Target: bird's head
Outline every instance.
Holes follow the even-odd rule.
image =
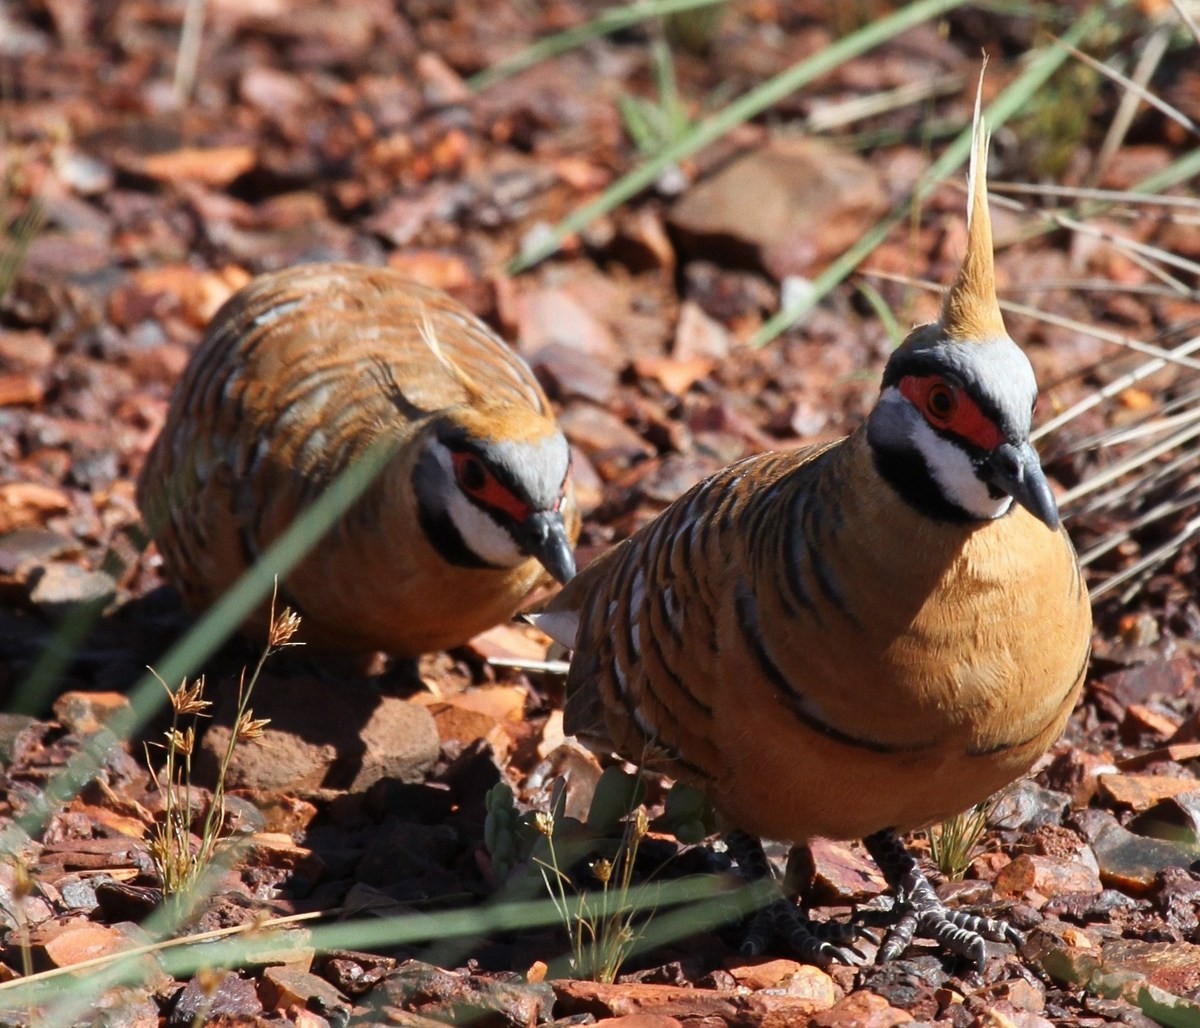
[[[879,400],[868,420],[867,431],[878,469],[908,502],[943,520],[972,521],[993,519],[1008,513],[1014,500],[1053,530],[1060,523],[1056,503],[1029,437],[1038,390],[1030,361],[1006,332],[996,295],[991,228],[986,189],[987,134],[977,110],[968,189],[968,245],[956,278],[946,295],[938,321],[916,328],[887,361]]]
[[[571,491],[568,480],[570,453],[568,442],[552,420],[524,406],[478,400],[442,411],[432,422],[412,476],[421,524],[430,542],[447,561],[458,566],[509,569],[533,557],[558,581],[565,584],[575,573],[572,545]]]

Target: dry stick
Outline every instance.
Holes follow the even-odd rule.
[[[1109,431],[1099,433],[1072,446],[1068,452],[1079,452],[1100,447],[1110,447],[1141,440],[1147,436],[1160,434],[1196,420],[1200,418],[1200,410],[1190,406],[1189,409],[1170,415],[1165,408],[1153,417],[1128,426]]]
[[[958,92],[963,86],[963,75],[956,73],[947,73],[925,81],[910,83],[885,91],[817,107],[805,121],[805,129],[810,132],[823,132],[844,127],[862,120],[916,104],[926,100]]]
[[[1032,434],[1034,440],[1058,428],[1103,402],[1117,395],[1129,387],[1161,370],[1170,362],[1181,363],[1186,355],[1200,349],[1200,334],[1167,352],[1173,355],[1172,359],[1156,358],[1109,383],[1042,425]]]
[[[1002,300],[999,305],[1005,311],[1026,316],[1041,322],[1064,328],[1156,358],[1164,362],[1177,364],[1200,372],[1200,361],[1189,358],[1185,355],[1200,347],[1200,337],[1190,341],[1198,344],[1185,350],[1182,346],[1169,350],[1091,325],[1066,316],[1053,314],[1030,306],[1012,301]],[[875,269],[863,269],[863,275],[929,290],[935,292],[944,290],[940,284],[927,280]],[[1043,433],[1049,429],[1044,425],[1038,432]]]
[[[173,86],[177,103],[181,106],[187,102],[194,86],[202,42],[205,11],[205,0],[186,0],[177,54]]]
[[[1093,236],[1121,248],[1131,257],[1137,254],[1200,276],[1200,264],[1158,247],[1127,238],[1103,227],[1080,222],[1064,214],[1057,212],[1051,216],[1057,224],[1076,232]],[[1185,286],[1183,290],[1185,294],[1191,294],[1196,291]]]
[[[1139,577],[1139,581],[1133,584],[1121,597],[1119,602],[1126,603],[1136,594],[1143,581],[1153,570],[1200,530],[1200,514],[1188,521],[1183,529],[1169,540],[1146,555],[1129,567],[1111,577],[1089,591],[1089,598],[1094,602],[1097,598],[1134,577]]]
[[[494,657],[487,657],[486,663],[494,667],[559,675],[565,675],[569,671],[570,662],[561,660],[542,660],[508,657]]]
[[[1136,114],[1139,101],[1144,101],[1193,132],[1198,131],[1192,121],[1145,88],[1145,84],[1149,82],[1166,52],[1172,32],[1171,26],[1160,24],[1150,35],[1139,58],[1132,79],[1068,44],[1064,44],[1075,57],[1099,73],[1118,83],[1126,89],[1105,139],[1088,175],[1089,183],[1099,178],[1121,146]]]
[[[1154,522],[1189,509],[1200,499],[1200,493],[1192,492],[1174,501],[1164,501],[1115,532],[1108,535],[1094,546],[1079,555],[1078,559],[1081,566],[1087,566],[1122,543],[1130,539],[1135,532]]]
[[[1137,452],[1090,477],[1065,493],[1058,500],[1060,506],[1066,506],[1101,489],[1125,474],[1136,469],[1183,444],[1200,436],[1200,424],[1194,424],[1184,429],[1181,429],[1157,444]]]
[[[1160,25],[1150,35],[1132,76],[1127,76],[1070,44],[1061,43],[1072,55],[1099,73],[1111,79],[1126,90],[1096,163],[1100,170],[1122,144],[1139,102],[1145,102],[1193,133],[1200,134],[1200,126],[1176,108],[1146,88],[1166,51],[1173,28],[1168,25]],[[1110,140],[1115,144],[1109,147]]]
[[[1200,362],[1182,354],[1179,348],[1168,350],[1150,343],[1146,343],[1117,333],[1093,327],[1069,317],[1039,310],[1028,305],[1009,301],[1001,301],[1000,306],[1005,311],[1034,318],[1048,324],[1081,332],[1103,341],[1112,343],[1135,352],[1185,367],[1200,372]]]
[[[1179,289],[1150,284],[1132,285],[1107,280],[1085,279],[1055,279],[1047,278],[1033,282],[1018,284],[1010,283],[1005,286],[1007,294],[1051,291],[1058,290],[1092,293],[1118,293],[1172,299],[1179,298]]]
[[[1101,496],[1095,498],[1083,508],[1072,512],[1072,516],[1095,513],[1115,507],[1133,493],[1148,490],[1174,477],[1181,477],[1200,457],[1200,450],[1190,448],[1179,454],[1165,464],[1152,468],[1143,474],[1117,486]]]
[[[1180,1],[1181,0],[1170,0],[1172,6],[1180,18],[1193,34],[1198,44],[1200,44],[1200,27]]]
[[[1140,192],[1043,184],[1002,181],[989,182],[989,191],[1071,199],[1091,200],[1107,204],[1124,202],[1154,206],[1173,206],[1200,209],[1200,199],[1188,196],[1144,193]]]
[[[17,988],[41,983],[47,980],[139,956],[150,954],[175,947],[208,941],[218,938],[244,933],[264,931],[304,921],[341,913],[341,907],[329,910],[305,912],[268,919],[160,941],[109,953],[72,964],[0,983],[0,993]]]

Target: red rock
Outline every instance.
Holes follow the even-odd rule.
[[[12,482],[0,486],[0,535],[25,527],[41,525],[50,517],[71,511],[71,502],[64,490],[29,482]]]
[[[686,300],[681,304],[671,354],[676,358],[684,361],[700,357],[719,362],[728,357],[733,345],[733,339],[725,327],[717,320],[709,316],[699,304],[692,300]]]
[[[531,626],[512,624],[502,624],[493,627],[470,640],[469,645],[474,652],[484,658],[494,657],[526,659],[536,661],[545,660],[549,638]]]
[[[854,850],[848,843],[814,837],[805,845],[795,847],[789,855],[788,866],[788,880],[797,884],[813,902],[844,903],[866,901],[886,891],[888,887],[877,866]]]
[[[1007,1003],[1001,1002],[988,1006],[977,1014],[971,1028],[1054,1028],[1052,1022],[1032,1012],[1017,1009]]]
[[[774,987],[786,977],[809,966],[790,959],[778,959],[762,960],[752,963],[726,962],[725,968],[739,985],[755,990]],[[829,975],[820,972],[827,980]]]
[[[1179,778],[1156,775],[1103,774],[1098,777],[1101,789],[1112,802],[1129,807],[1137,813],[1146,810],[1162,800],[1200,789],[1200,781],[1193,778]]]
[[[257,832],[250,836],[246,860],[249,864],[296,870],[313,880],[318,879],[324,863],[311,850],[296,843],[291,836],[280,832]]]
[[[28,600],[51,620],[59,620],[74,614],[85,604],[91,607],[104,607],[116,597],[116,583],[105,571],[92,571],[73,563],[54,562],[43,566],[28,577]]]
[[[1166,715],[1143,704],[1130,704],[1126,709],[1125,716],[1121,724],[1121,734],[1123,739],[1134,742],[1147,735],[1165,739],[1173,735],[1179,727],[1179,723]]]
[[[851,994],[824,1012],[819,1014],[810,1021],[810,1028],[890,1028],[895,1025],[911,1022],[915,1019],[905,1011],[893,1007],[882,997],[862,990]]]
[[[307,828],[318,812],[315,805],[303,799],[271,790],[231,790],[230,796],[239,796],[249,801],[265,817],[265,831],[285,833],[290,836],[296,837]]]
[[[113,717],[130,709],[129,699],[123,694],[112,692],[93,692],[74,691],[61,694],[55,701],[52,708],[55,716],[67,729],[82,735],[93,734],[108,723]]]
[[[256,160],[255,150],[248,146],[235,145],[209,148],[185,148],[124,161],[132,170],[163,182],[191,181],[214,187],[225,186],[254,167]]]
[[[1103,946],[1103,968],[1106,972],[1136,974],[1143,977],[1151,984],[1179,996],[1200,996],[1200,945],[1181,942],[1164,943],[1122,939],[1109,942]]]
[[[512,747],[512,736],[506,731],[504,723],[494,716],[449,702],[433,700],[423,702],[433,718],[439,738],[442,743],[455,742],[468,745],[478,740],[485,740],[500,759],[506,758]]]
[[[0,374],[0,407],[25,406],[35,406],[41,403],[45,395],[45,389],[41,380],[31,375],[20,373]]]
[[[54,967],[66,967],[116,952],[129,946],[121,933],[112,927],[84,922],[68,926],[41,945],[41,950]]]
[[[710,357],[696,357],[681,359],[661,356],[637,357],[633,364],[635,373],[642,378],[652,378],[658,381],[665,390],[675,396],[682,396],[696,383],[708,377],[717,363]]]
[[[1197,671],[1193,659],[1189,656],[1148,662],[1120,669],[1104,675],[1096,687],[1112,696],[1120,707],[1126,708],[1133,703],[1141,703],[1153,696],[1174,697],[1187,695],[1195,686]],[[1174,741],[1187,741],[1182,738]]]
[[[430,250],[413,249],[391,253],[388,258],[388,265],[400,271],[413,280],[429,287],[445,291],[464,289],[475,281],[473,274],[465,261],[457,255]]]
[[[517,321],[521,352],[532,360],[543,347],[555,343],[589,355],[612,365],[622,361],[621,350],[611,330],[592,314],[584,305],[565,289],[532,289],[517,297]]]
[[[169,1025],[177,1026],[214,1023],[252,1023],[263,1011],[263,1006],[257,995],[253,981],[243,978],[237,972],[214,969],[206,969],[199,972],[188,982],[175,1001]]]
[[[608,985],[587,981],[559,980],[551,983],[557,999],[555,1010],[557,1016],[591,1013],[598,1018],[637,1015],[660,1015],[686,1023],[722,1024],[741,1023],[760,1025],[764,1028],[781,1028],[802,1023],[817,1012],[828,1008],[822,1001],[800,996],[725,990],[709,990],[635,983]],[[900,1021],[880,1021],[869,1024],[881,1026],[895,1024]],[[907,1014],[899,1020],[913,1020]],[[848,1020],[836,1024],[851,1024]]]
[[[349,1007],[349,1001],[332,985],[319,976],[287,965],[268,967],[263,973],[259,994],[267,1007],[286,1012],[290,1009],[305,1008],[311,1004],[326,1010]]]
[[[633,429],[613,413],[591,403],[577,402],[569,405],[560,416],[559,422],[565,435],[597,464],[602,476],[606,468],[618,470],[654,453],[654,447],[649,444]]]
[[[436,726],[427,708],[394,696],[379,696],[366,689],[340,689],[333,703],[328,681],[313,677],[274,678],[267,673],[260,677],[251,702],[255,717],[271,720],[261,738],[235,747],[227,778],[227,788],[281,790],[294,793],[325,788],[342,788],[361,791],[383,777],[418,782],[437,758],[440,744]],[[227,746],[235,689],[220,694],[213,723],[206,731],[198,752],[196,772],[200,781],[211,781]],[[352,752],[357,756],[351,763],[339,755]]]
[[[48,369],[54,360],[57,350],[53,342],[39,331],[7,331],[0,334],[0,366],[11,372],[19,372],[32,373]]]
[[[631,1014],[610,1018],[604,1018],[595,1022],[595,1028],[683,1028],[682,1023],[677,1018],[662,1014]]]
[[[1022,897],[1036,907],[1042,907],[1048,898],[1063,893],[1098,893],[1103,889],[1096,869],[1074,859],[1033,854],[1022,854],[1000,871],[995,880],[994,886],[997,897]]]
[[[975,998],[991,1003],[995,1002],[1006,1004],[1015,1010],[1039,1013],[1045,1009],[1045,994],[1043,988],[1037,987],[1022,978],[997,983],[976,994]]]
[[[791,275],[811,277],[861,237],[886,209],[888,202],[876,171],[856,154],[809,139],[780,137],[731,162],[715,174],[690,188],[671,211],[670,219],[682,246],[689,255],[703,257],[720,251],[725,260],[755,261],[779,280]]]

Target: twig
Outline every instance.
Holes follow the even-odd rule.
[[[21,987],[36,984],[62,976],[142,955],[151,954],[175,947],[193,944],[242,933],[256,932],[341,913],[343,908],[335,908],[331,910],[304,912],[173,938],[113,952],[71,964],[0,983],[0,993]]]

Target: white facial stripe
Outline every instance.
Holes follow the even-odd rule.
[[[510,532],[464,495],[456,483],[450,451],[434,438],[429,444],[429,450],[434,456],[442,472],[445,485],[443,492],[444,509],[468,548],[479,558],[491,565],[508,568],[517,566],[527,558],[520,551]]]
[[[527,558],[520,551],[511,534],[460,492],[456,490],[451,493],[447,507],[447,513],[469,549],[477,556],[489,564],[501,567],[515,567]]]
[[[993,498],[986,483],[979,479],[969,457],[959,446],[937,434],[922,418],[913,418],[912,444],[923,457],[927,467],[947,500],[973,516],[983,519],[994,519],[1006,513],[1013,502],[1011,496],[1003,495],[998,499]],[[890,387],[887,392],[896,391]]]

